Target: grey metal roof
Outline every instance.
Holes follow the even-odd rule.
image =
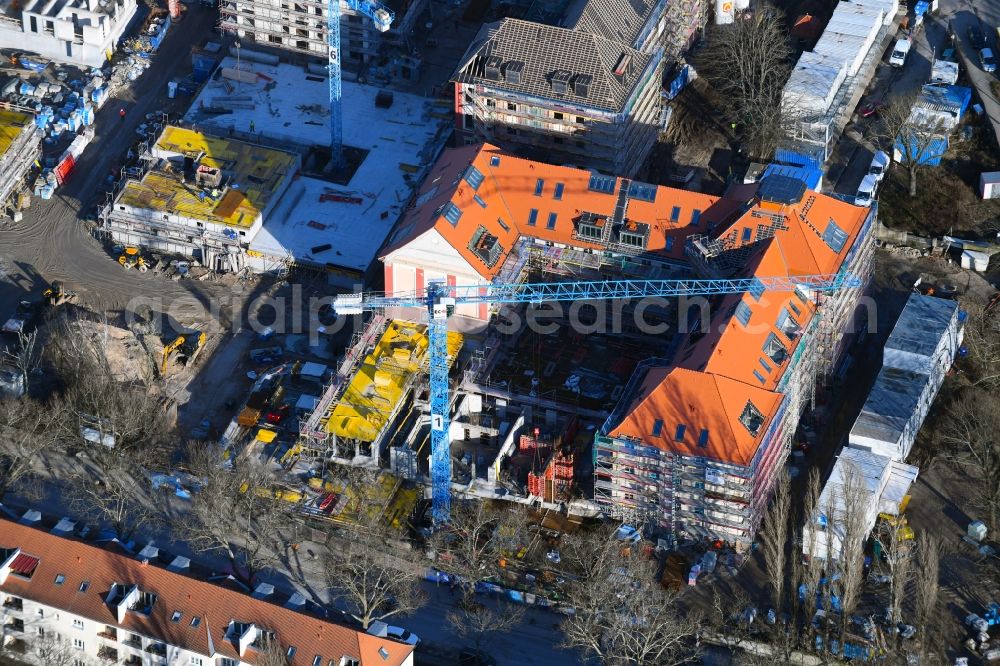
[[[941,338],[945,335],[958,308],[957,302],[930,296],[926,296],[914,293],[909,298],[886,343],[885,348],[909,352],[928,357],[933,355]]]
[[[883,367],[880,371],[861,412],[850,434],[890,443],[897,443],[902,435],[906,425],[917,408],[919,399],[928,380],[926,375],[919,373],[891,367]]]
[[[621,43],[588,33],[514,19],[506,18],[501,21],[484,25],[460,62],[452,80],[462,83],[487,85],[499,89],[615,112],[623,110],[651,57]],[[499,58],[501,73],[499,80],[486,78],[486,65],[489,58]],[[553,88],[553,74],[560,71],[571,73],[562,93]],[[580,75],[591,76],[586,96],[577,94],[574,83]],[[507,75],[509,62],[523,62],[517,82]],[[626,62],[621,77],[613,73]]]
[[[639,34],[651,15],[656,4],[655,0],[585,0],[577,17],[568,16],[567,26],[577,31],[586,32],[638,48],[640,45],[635,43]]]

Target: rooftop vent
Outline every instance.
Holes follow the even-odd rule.
[[[588,74],[577,74],[572,81],[573,90],[575,95],[586,98],[589,94],[589,89],[594,78]]]
[[[551,76],[551,85],[554,92],[561,93],[566,93],[568,88],[568,83],[572,74],[569,70],[556,70]]]
[[[488,56],[485,61],[485,78],[492,81],[501,81],[501,69],[502,59],[498,56]]]
[[[631,55],[624,51],[620,56],[613,71],[613,75],[621,79],[625,77],[631,72]]]
[[[504,66],[503,73],[506,81],[513,84],[520,84],[524,66],[524,62],[514,60],[516,61],[510,61]]]

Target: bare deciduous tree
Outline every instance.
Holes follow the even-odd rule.
[[[776,612],[780,612],[784,604],[784,592],[785,580],[788,573],[786,565],[790,502],[790,478],[783,470],[778,476],[775,486],[773,499],[765,514],[763,521],[764,528],[760,533],[761,547],[771,592],[772,605]]]
[[[914,551],[911,543],[905,539],[905,524],[900,518],[893,521],[882,521],[874,533],[874,537],[885,557],[885,561],[889,571],[889,611],[892,622],[897,623],[902,620],[902,606],[907,588],[913,576],[913,563]]]
[[[670,665],[688,663],[697,655],[696,637],[701,619],[699,613],[680,609],[677,593],[664,589],[655,576],[655,562],[644,557],[638,547],[615,540],[610,530],[597,530],[587,534],[564,537],[562,550],[568,557],[568,564],[575,568],[575,581],[567,587],[567,603],[575,610],[562,623],[565,646],[582,651],[604,664],[619,666]]]
[[[26,482],[37,476],[36,464],[43,462],[46,454],[56,452],[57,440],[49,426],[50,420],[54,415],[41,404],[29,399],[0,402],[0,501],[14,486],[23,491],[28,490]]]
[[[72,648],[69,641],[61,639],[58,635],[51,632],[47,632],[31,641],[31,647],[36,663],[45,666],[90,666],[93,662],[78,650]]]
[[[30,389],[30,383],[32,375],[39,367],[42,359],[42,348],[38,341],[37,332],[33,331],[29,333],[19,332],[16,346],[6,349],[4,354],[9,364],[18,370],[23,381],[24,392],[27,393]]]
[[[962,364],[966,377],[972,386],[992,390],[1000,389],[1000,308],[994,307],[984,312],[980,303],[965,298],[962,303],[962,307],[969,315],[965,322],[963,343],[968,353]]]
[[[264,631],[258,639],[259,643],[259,648],[256,655],[255,666],[289,666],[291,661],[288,655],[288,650],[278,639],[274,634],[268,631]]]
[[[940,156],[938,151],[947,132],[941,120],[934,116],[914,110],[917,99],[912,96],[895,98],[881,110],[879,123],[875,126],[886,147],[886,152],[898,158],[898,162],[909,174],[909,196],[917,196],[917,178],[919,171],[927,165],[930,160]]]
[[[522,528],[514,511],[507,503],[462,500],[455,498],[452,503],[451,517],[447,528],[436,531],[430,540],[430,547],[437,555],[436,566],[443,571],[460,579],[468,593],[476,583],[493,579],[503,575],[501,564],[507,557],[511,557],[517,550],[516,535]]]
[[[153,456],[147,458],[139,447],[127,452],[121,452],[98,445],[94,445],[86,451],[87,457],[94,465],[80,465],[70,478],[67,492],[75,509],[92,516],[101,523],[110,527],[121,542],[128,542],[140,528],[147,527],[158,522],[161,515],[150,492],[151,486],[145,471],[148,467],[157,463],[158,459]]]
[[[488,604],[476,599],[471,595],[462,596],[456,610],[447,611],[445,618],[449,625],[459,636],[470,638],[477,653],[481,653],[497,636],[508,633],[523,621],[525,612],[524,607],[503,599],[493,600]]]
[[[957,449],[957,460],[969,469],[977,489],[974,499],[977,508],[985,511],[991,533],[995,533],[1000,527],[1000,439],[1000,402],[994,393],[976,388],[962,392],[946,411],[940,430],[942,440]]]
[[[781,108],[782,93],[789,74],[789,50],[783,16],[778,9],[767,3],[756,7],[751,16],[728,25],[714,26],[708,33],[707,45],[699,57],[698,71],[707,78],[718,95],[718,99],[742,125],[746,143],[754,155],[761,158],[770,157],[782,135]]]
[[[816,595],[823,571],[823,563],[820,558],[811,556],[818,548],[817,532],[813,525],[817,519],[817,514],[820,510],[821,486],[818,469],[814,468],[809,473],[803,507],[804,524],[802,531],[803,551],[811,555],[806,562],[801,556],[795,558],[795,579],[798,588],[794,595],[796,606],[801,605],[801,613],[796,613],[797,618],[805,622],[807,627],[816,610]],[[804,599],[799,592],[804,587]]]
[[[251,585],[262,570],[278,561],[282,535],[292,522],[291,504],[276,495],[272,476],[266,469],[250,461],[236,460],[230,469],[226,466],[218,447],[192,445],[187,452],[191,472],[201,480],[202,486],[192,497],[191,510],[176,521],[175,526],[179,535],[190,543],[195,550],[220,552],[226,556],[236,576]]]
[[[914,576],[916,592],[916,619],[920,634],[921,656],[920,662],[925,663],[926,649],[929,642],[928,629],[932,621],[937,615],[940,588],[939,583],[941,548],[940,542],[933,536],[929,534],[922,534],[917,542],[916,551],[917,565]]]
[[[868,493],[862,470],[852,462],[842,466],[839,491],[830,494],[830,505],[826,511],[828,533],[836,535],[841,543],[836,563],[840,578],[838,588],[842,608],[841,619],[841,645],[847,628],[848,619],[857,607],[864,578],[864,544],[869,531],[866,521]]]

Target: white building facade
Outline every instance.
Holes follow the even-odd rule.
[[[99,67],[110,58],[136,13],[137,5],[134,0],[29,0],[18,13],[9,10],[0,16],[0,46],[27,50],[53,60],[88,67]]]

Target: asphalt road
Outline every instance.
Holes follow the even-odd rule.
[[[67,290],[77,292],[83,304],[95,311],[121,311],[136,297],[159,299],[182,320],[204,319],[203,305],[210,297],[223,294],[228,290],[206,282],[175,282],[134,271],[125,272],[83,226],[80,213],[82,207],[93,205],[104,188],[107,176],[118,168],[128,149],[137,137],[135,130],[144,120],[145,113],[163,111],[167,106],[166,85],[169,80],[186,75],[190,70],[189,50],[211,36],[217,13],[193,3],[182,22],[172,28],[150,66],[137,81],[107,102],[97,115],[94,125],[96,136],[67,182],[48,202],[35,198],[21,221],[0,228],[0,317],[6,318],[27,293],[38,295],[53,280],[63,280]],[[119,119],[119,108],[127,109],[125,120]]]

